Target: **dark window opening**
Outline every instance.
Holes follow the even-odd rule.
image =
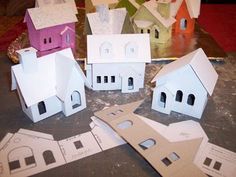
[[[53,42],[52,41],[51,37],[49,37],[49,43]]]
[[[166,93],[162,92],[161,91],[160,100],[161,106],[160,104],[161,107],[165,108],[166,104],[166,100],[167,96],[166,98]]]
[[[104,83],[108,83],[108,76],[104,76]]]
[[[41,115],[45,113],[46,113],[46,107],[44,101],[42,101],[38,103],[38,108],[40,116]]]
[[[212,159],[211,159],[207,157],[206,157],[205,161],[203,163],[204,165],[209,166],[210,166],[210,165],[212,161]]]
[[[148,33],[150,34],[150,29],[148,29],[147,32]]]
[[[166,156],[163,160],[162,158],[162,162],[167,166],[171,165],[172,163]]]
[[[56,161],[52,152],[53,151],[48,150],[43,152],[43,157],[46,165],[48,165],[56,162]]]
[[[79,92],[78,91],[74,91],[71,96],[72,109],[73,108],[74,109],[80,106],[81,106],[81,96]]]
[[[191,93],[188,97],[187,104],[193,106],[195,101],[195,96],[192,94]]]
[[[115,83],[115,76],[111,76],[111,83]]]
[[[101,76],[97,76],[97,83],[101,83]]]
[[[48,39],[44,38],[44,44],[47,44],[47,40]]]
[[[10,171],[20,168],[20,164],[19,160],[17,160],[9,162],[9,167]]]
[[[159,32],[156,28],[155,31],[155,38],[157,38],[158,40],[159,36]]]
[[[26,157],[25,160],[25,164],[28,165],[35,164],[35,160],[34,156],[29,156],[31,157]]]
[[[178,90],[176,94],[176,99],[174,99],[178,102],[182,102],[183,94],[183,92],[179,90]]]
[[[155,145],[156,145],[156,141],[153,139],[148,139],[144,141],[140,143],[139,142],[139,146],[144,150],[148,149]]]
[[[133,90],[134,88],[134,82],[132,77],[129,77],[128,80],[128,90]]]
[[[83,148],[83,146],[80,140],[79,141],[75,141],[74,144],[77,150],[78,149]]]
[[[220,162],[216,161],[213,167],[214,169],[219,171],[221,167],[222,164]]]
[[[116,114],[112,112],[113,113],[109,113],[106,115],[111,116],[115,116]]]
[[[123,110],[119,109],[119,110],[114,111],[118,114],[124,112]]]
[[[143,29],[141,29],[141,33],[143,33]]]

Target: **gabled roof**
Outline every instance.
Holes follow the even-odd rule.
[[[160,21],[161,24],[167,28],[171,26],[176,20],[171,15],[169,18],[165,18],[161,16],[161,15],[157,10],[158,3],[154,0],[150,0],[150,1],[144,3],[143,6],[159,21]]]
[[[198,18],[199,14],[200,14],[200,10],[201,0],[185,0],[189,14],[191,18]],[[174,18],[176,16],[179,9],[184,0],[176,0],[176,1],[171,3],[171,14]]]
[[[117,9],[109,10],[109,20],[108,22],[104,22],[100,20],[99,14],[98,12],[92,13],[87,14],[88,21],[92,32],[92,34],[121,34],[127,13],[127,12],[125,8],[121,8]]]
[[[204,52],[201,48],[198,49],[182,57],[171,63],[164,66],[158,73],[154,78],[152,81],[153,82],[157,81],[160,78],[164,77],[169,74],[174,72],[188,65],[190,66],[198,78],[199,80],[210,95],[212,95],[216,82],[218,78],[218,75]]]
[[[73,11],[70,3],[65,3],[61,4],[51,5],[35,8],[33,8],[27,9],[27,10],[24,22],[26,19],[27,15],[29,15],[36,30],[59,25],[76,22],[78,21],[76,16],[76,12]]]
[[[83,73],[81,69],[78,65],[73,56],[72,52],[70,48],[61,51],[44,56],[37,59],[38,68],[36,72],[28,74],[24,73],[22,66],[19,64],[12,67],[12,89],[16,89],[16,84],[18,86],[27,106],[33,105],[41,101],[53,96],[58,96],[62,100],[64,100],[67,89],[67,83],[70,78],[73,69],[76,69],[82,77],[84,83],[89,86]]]
[[[147,34],[115,34],[111,35],[87,35],[87,60],[88,64],[95,63],[134,63],[147,62],[151,62],[150,46],[150,42],[149,35]],[[106,43],[107,43],[111,46],[112,52],[112,56],[108,58],[104,58],[100,53],[101,46]],[[137,52],[135,57],[127,57],[125,51],[127,44],[132,43],[137,46]]]

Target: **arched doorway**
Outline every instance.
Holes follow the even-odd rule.
[[[129,77],[128,80],[128,90],[133,90],[134,88],[134,81],[133,77]]]
[[[79,92],[78,91],[74,91],[71,95],[71,101],[73,110],[74,109],[80,106],[81,106],[81,96]]]

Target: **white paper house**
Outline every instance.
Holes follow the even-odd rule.
[[[124,93],[131,92],[137,92],[141,88],[143,88],[144,84],[145,64],[151,62],[150,49],[150,42],[148,34],[117,34],[113,35],[87,35],[87,63],[86,70],[87,78],[89,82],[92,86],[93,90],[120,90]]]
[[[21,105],[23,110],[33,122],[37,122],[48,117],[53,115],[61,111],[67,116],[77,112],[85,108],[86,106],[85,90],[84,85],[85,83],[89,88],[89,85],[83,72],[80,67],[74,59],[72,52],[70,48],[38,58],[36,56],[37,51],[31,47],[30,48],[24,49],[17,51],[19,55],[20,60],[20,64],[13,66],[11,70],[12,74],[12,90],[17,89],[20,99]]]
[[[201,118],[203,112],[208,100],[208,95],[212,95],[214,88],[218,78],[218,75],[205,54],[203,50],[200,48],[196,50],[163,67],[160,71],[151,82],[156,82],[156,86],[154,90],[152,104],[152,109],[156,110],[163,113],[170,114],[171,111],[173,111],[181,113],[198,118]]]

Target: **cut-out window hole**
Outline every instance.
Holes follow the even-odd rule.
[[[187,104],[193,106],[195,102],[195,96],[192,94],[191,93],[188,97]]]
[[[212,161],[212,159],[211,159],[207,157],[206,157],[205,161],[203,163],[204,165],[209,166],[210,166],[210,165]]]
[[[48,150],[43,152],[43,157],[46,165],[48,165],[56,162],[56,161],[52,152],[53,151]]]
[[[9,162],[9,165],[10,171],[17,169],[21,167],[20,164],[19,160],[17,160]]]
[[[104,76],[104,83],[108,83],[108,76]]]
[[[176,93],[176,99],[174,99],[178,102],[182,102],[183,94],[184,93],[180,90],[179,89]]]
[[[214,169],[219,171],[222,165],[222,163],[221,163],[217,161],[216,161],[213,167]]]
[[[166,93],[162,92],[161,92],[160,96],[160,100],[159,103],[160,107],[165,108],[166,104],[166,97],[167,99]]]
[[[47,40],[48,39],[44,38],[44,44],[47,44]]]
[[[116,114],[112,112],[113,113],[108,113],[108,116],[115,116]]]
[[[130,128],[133,124],[133,122],[129,120],[125,120],[127,121],[124,121],[118,124],[117,127],[120,129],[125,129]]]
[[[155,31],[155,38],[157,38],[158,40],[159,36],[159,32],[156,28]]]
[[[172,152],[172,153],[168,155],[168,158],[173,162],[179,160],[181,158],[174,152]]]
[[[153,139],[148,139],[144,141],[139,144],[140,147],[144,150],[148,149],[153,146],[156,145],[156,141]]]
[[[101,76],[97,76],[97,83],[101,83]]]
[[[134,79],[131,77],[129,77],[128,80],[128,90],[133,90],[134,88]]]
[[[143,30],[143,29],[141,29],[141,33],[145,32]]]
[[[38,103],[38,107],[39,113],[40,115],[46,113],[46,107],[44,101],[42,101]]]
[[[74,144],[77,150],[78,149],[83,148],[83,146],[80,140],[79,141],[75,141]]]
[[[79,92],[77,91],[73,91],[71,95],[71,99],[72,109],[73,109],[77,108],[81,106],[81,96]]]
[[[118,114],[124,112],[123,110],[119,109],[119,110],[114,111]]]
[[[49,39],[49,43],[53,42],[52,41],[51,36]]]
[[[35,160],[34,156],[29,156],[31,157],[26,157],[25,160],[25,164],[28,165],[35,164]]]
[[[111,83],[115,83],[115,76],[111,76]]]
[[[148,28],[147,33],[150,33],[150,29],[149,30]]]
[[[167,166],[171,165],[172,163],[166,156],[163,160],[162,158],[162,162]]]

